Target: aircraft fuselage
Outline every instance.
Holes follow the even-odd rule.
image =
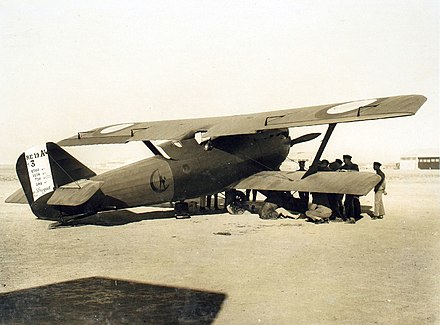
[[[185,140],[178,143],[169,142],[161,147],[172,159],[156,156],[108,172],[94,177],[93,180],[105,181],[101,191],[106,198],[104,203],[109,206],[114,205],[118,208],[138,206],[177,201],[220,192],[242,179],[262,170],[277,170],[288,154],[290,146],[287,130],[278,130],[252,135],[223,137],[212,141],[212,148],[207,150],[193,139]]]
[[[194,138],[181,141],[177,143],[168,142],[160,146],[171,159],[158,155],[104,173],[90,178],[94,181],[102,181],[104,185],[100,189],[92,198],[82,205],[73,207],[59,206],[52,208],[60,210],[63,215],[71,215],[90,214],[106,210],[152,205],[167,202],[174,202],[220,192],[232,186],[240,180],[260,171],[267,170],[277,170],[287,156],[290,146],[290,139],[288,135],[288,129],[279,129],[255,134],[223,137],[212,140],[210,149],[197,143]],[[34,204],[32,210],[38,217],[46,219],[57,219],[55,211],[48,213],[50,207],[41,202],[43,204]],[[47,202],[48,197],[42,199]]]

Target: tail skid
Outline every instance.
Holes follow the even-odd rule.
[[[48,227],[48,229],[55,229],[63,227],[69,227],[77,225],[80,220],[88,217],[92,215],[94,215],[94,213],[83,213],[81,214],[69,216],[64,216],[60,217],[58,221],[51,223]]]

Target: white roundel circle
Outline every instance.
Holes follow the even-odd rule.
[[[377,99],[370,99],[366,100],[363,100],[346,103],[342,104],[332,107],[326,111],[329,114],[339,114],[347,112],[354,110],[356,110],[360,107],[366,106],[371,104],[377,101]]]
[[[123,124],[119,124],[108,127],[103,129],[100,133],[103,134],[107,134],[111,133],[116,132],[134,125],[134,123],[125,123]]]

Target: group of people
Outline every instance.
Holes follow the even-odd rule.
[[[326,222],[330,220],[339,221],[344,221],[348,223],[354,223],[361,218],[361,208],[359,196],[350,194],[345,194],[329,193],[311,193],[312,199],[310,203],[309,193],[305,192],[298,192],[299,198],[294,198],[290,192],[275,192],[269,194],[260,212],[260,218],[267,219],[274,219],[282,217],[294,217],[292,218],[305,217],[313,222],[318,223]],[[380,168],[381,164],[378,162],[373,162],[373,168],[381,179],[374,189],[375,194],[374,213],[371,217],[373,219],[382,219],[385,213],[383,204],[382,195],[386,194],[385,187],[385,175]],[[348,154],[343,156],[343,160],[337,159],[331,163],[327,160],[321,160],[318,165],[318,172],[333,171],[359,172],[359,166],[352,162],[352,157]],[[299,161],[299,171],[306,171],[305,166],[305,161]],[[302,213],[300,214],[293,214],[288,211],[294,211]]]
[[[361,207],[358,195],[349,194],[306,192],[298,192],[298,198],[294,197],[291,192],[271,191],[262,191],[260,192],[267,197],[259,211],[260,218],[265,219],[276,219],[285,217],[294,218],[306,218],[315,223],[322,223],[330,221],[338,221],[350,223],[354,223],[361,218]],[[385,214],[384,206],[382,196],[386,194],[385,174],[381,169],[381,163],[373,162],[373,168],[380,177],[380,181],[374,188],[374,214],[370,216],[373,219],[382,219]],[[317,172],[359,172],[359,166],[352,162],[352,156],[347,154],[343,156],[343,160],[337,159],[331,163],[326,159],[319,161]],[[218,193],[213,195],[213,201],[211,195],[200,197],[200,210],[205,211],[211,208],[211,202],[214,210],[219,210]],[[257,191],[248,189],[245,194],[240,192],[245,201],[256,201]],[[306,172],[305,161],[298,161],[299,167],[298,171]],[[225,203],[225,208],[228,200],[226,194]]]
[[[204,196],[200,197],[200,211],[204,211],[212,209],[211,208],[212,196],[210,195],[206,196]],[[213,209],[215,210],[219,210],[218,197],[218,193],[217,193],[213,195],[214,199]]]

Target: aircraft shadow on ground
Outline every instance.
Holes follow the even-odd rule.
[[[83,218],[70,221],[68,224],[70,226],[93,225],[100,226],[116,226],[148,220],[167,219],[174,218],[174,211],[157,211],[143,212],[139,213],[127,210],[117,210],[113,211],[104,212]]]
[[[0,324],[130,324],[211,324],[215,319],[226,297],[223,293],[194,290],[190,289],[155,285],[101,277],[92,277],[0,294]]]
[[[97,226],[118,226],[142,221],[149,220],[171,219],[175,218],[174,210],[167,210],[143,212],[139,213],[128,210],[118,210],[114,211],[110,211],[104,212],[83,218],[72,220],[66,225],[67,227],[74,226],[94,225]],[[198,212],[191,215],[192,217],[220,214],[227,212],[222,209],[219,210],[210,210]],[[374,214],[371,210],[372,206],[361,205],[361,212],[371,217]],[[358,220],[363,219],[362,215]]]
[[[62,227],[91,225],[100,226],[118,226],[142,221],[149,220],[171,219],[175,218],[174,210],[151,211],[147,212],[135,212],[128,210],[118,210],[114,211],[109,211],[78,219],[71,220]],[[211,210],[209,211],[199,212],[190,215],[193,216],[208,215],[225,213],[225,210]],[[53,227],[57,229],[57,226]]]

